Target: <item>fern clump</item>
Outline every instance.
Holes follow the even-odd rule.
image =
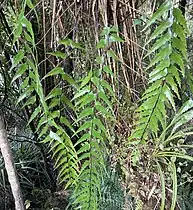
[[[136,124],[136,128],[129,139],[129,143],[136,146],[132,152],[132,161],[135,166],[140,160],[141,154],[144,154],[143,147],[148,153],[148,162],[149,168],[146,170],[150,170],[154,173],[156,172],[159,176],[161,187],[161,193],[162,199],[160,205],[161,210],[165,210],[166,190],[166,186],[170,188],[172,182],[172,188],[170,193],[172,194],[171,205],[170,209],[174,210],[176,206],[178,185],[177,180],[176,158],[182,158],[188,160],[193,161],[191,156],[186,154],[185,148],[192,147],[188,145],[181,144],[180,141],[187,136],[192,134],[192,127],[188,123],[193,117],[193,102],[191,98],[180,107],[176,108],[175,98],[180,99],[179,91],[181,87],[182,79],[185,75],[185,62],[187,59],[187,49],[186,40],[187,30],[186,21],[180,9],[174,7],[173,1],[166,1],[153,15],[147,23],[144,29],[145,30],[154,23],[157,23],[157,26],[150,36],[148,43],[153,43],[146,56],[150,57],[150,63],[146,69],[149,74],[149,86],[146,90],[141,99],[141,104],[138,109],[138,120]]]
[[[101,185],[105,172],[107,153],[107,146],[110,136],[106,125],[106,121],[110,122],[114,121],[113,104],[115,100],[115,95],[113,90],[105,78],[114,75],[107,63],[107,59],[115,59],[116,55],[109,46],[109,42],[124,41],[117,35],[118,31],[115,27],[106,27],[101,34],[101,39],[97,46],[98,50],[102,53],[96,58],[97,68],[90,70],[87,76],[82,79],[80,83],[74,81],[72,77],[67,74],[61,66],[56,66],[48,72],[41,78],[39,73],[36,47],[32,25],[25,16],[26,1],[19,15],[16,28],[14,32],[14,42],[20,43],[19,37],[25,37],[24,42],[19,47],[20,49],[14,57],[14,64],[13,68],[18,68],[13,79],[12,83],[21,78],[25,80],[21,83],[21,94],[17,103],[22,104],[23,108],[27,106],[31,109],[31,116],[27,124],[34,122],[36,125],[36,132],[40,141],[49,145],[50,149],[53,153],[52,157],[55,161],[55,168],[59,170],[59,177],[60,183],[65,183],[65,188],[71,187],[73,190],[72,196],[73,204],[73,208],[90,209],[98,209],[101,198]],[[59,44],[78,50],[85,50],[81,45],[69,39],[60,40]],[[47,78],[51,78],[55,81],[53,89],[46,94],[42,86],[42,82]],[[77,115],[77,119],[72,123],[68,120],[63,111],[66,106],[73,110]],[[67,99],[62,83],[67,83],[72,87],[75,94],[72,100]],[[48,54],[65,59],[64,53],[56,51]],[[70,130],[73,136],[71,136],[67,133],[66,128]],[[77,142],[74,145],[73,137],[77,138]],[[59,77],[60,79],[60,84],[56,84]],[[75,131],[74,125],[79,128]]]

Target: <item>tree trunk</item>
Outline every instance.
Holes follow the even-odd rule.
[[[9,181],[11,186],[11,188],[15,202],[15,209],[18,210],[23,210],[25,209],[24,205],[20,188],[19,180],[18,179],[15,166],[14,163],[11,149],[7,138],[4,122],[3,118],[0,114],[0,146],[2,155],[4,159],[5,166],[8,176]]]

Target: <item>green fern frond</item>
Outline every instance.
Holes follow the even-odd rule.
[[[105,66],[105,61],[106,57],[105,52],[99,60],[100,69],[91,70],[86,77],[82,80],[79,88],[73,99],[75,101],[75,105],[77,116],[76,122],[79,126],[79,129],[73,135],[79,134],[80,136],[79,140],[77,141],[76,146],[78,145],[80,148],[77,152],[78,158],[78,162],[81,163],[81,167],[79,175],[76,181],[76,185],[75,189],[73,193],[74,202],[73,204],[75,209],[80,208],[86,210],[94,209],[98,209],[101,198],[101,180],[103,180],[103,176],[105,169],[105,161],[107,149],[106,150],[106,145],[109,139],[109,135],[106,128],[105,120],[113,121],[114,117],[113,110],[113,102],[115,95],[110,85],[107,81],[103,79],[103,76],[106,75],[107,66]],[[105,45],[109,44],[103,40],[96,46],[100,49],[107,46]],[[111,35],[111,28],[105,32],[111,37],[113,33]],[[118,37],[114,36],[110,40],[112,41],[118,40]]]
[[[76,147],[78,144],[80,148],[77,152],[78,156],[78,160],[82,163],[80,174],[76,182],[77,186],[73,194],[75,198],[74,205],[79,206],[83,209],[97,209],[99,201],[98,200],[100,192],[100,182],[105,166],[104,160],[105,154],[105,142],[108,138],[105,126],[101,119],[101,114],[105,117],[104,113],[110,113],[112,105],[102,87],[101,81],[97,80],[95,76],[88,76],[83,81],[78,91],[74,96],[74,100],[76,100],[77,118],[76,123],[82,122],[81,125],[74,135],[80,133],[84,132],[78,141],[77,140]],[[94,96],[89,99],[84,96],[89,96]],[[91,85],[96,87],[91,89]],[[110,89],[110,86],[107,87]]]
[[[156,136],[158,135],[158,131],[160,126],[164,129],[166,125],[165,123],[166,119],[166,107],[170,105],[175,112],[176,108],[174,97],[180,98],[179,89],[181,86],[181,81],[180,77],[184,77],[184,62],[187,58],[187,54],[186,37],[187,29],[186,22],[180,10],[176,8],[173,8],[171,1],[168,1],[162,5],[152,17],[147,24],[146,28],[156,21],[160,20],[162,18],[166,20],[157,24],[158,26],[150,37],[149,42],[156,40],[146,56],[150,56],[153,55],[153,58],[147,68],[147,70],[153,67],[155,68],[149,73],[149,86],[143,95],[142,99],[142,103],[138,110],[139,114],[139,119],[136,126],[136,129],[130,139],[136,138],[142,140],[146,139],[149,131]]]
[[[13,43],[18,42],[19,44],[19,37],[25,35],[27,42],[19,45],[20,49],[14,57],[13,69],[18,69],[15,74],[12,81],[13,82],[18,79],[26,77],[21,86],[21,94],[17,102],[18,104],[22,104],[22,107],[30,106],[31,114],[28,124],[29,124],[33,121],[37,126],[36,131],[39,137],[40,141],[49,145],[50,149],[53,153],[53,157],[55,160],[55,167],[60,169],[59,176],[60,182],[65,182],[67,187],[73,184],[78,175],[78,171],[77,154],[70,137],[64,129],[66,127],[74,132],[73,126],[71,124],[68,119],[61,115],[61,110],[66,106],[67,106],[74,110],[74,107],[69,99],[64,94],[63,88],[58,85],[51,90],[47,96],[45,96],[41,81],[48,77],[54,77],[60,75],[62,79],[61,80],[66,82],[75,87],[77,86],[75,81],[67,74],[66,74],[62,68],[58,66],[50,71],[41,79],[38,70],[38,62],[36,58],[36,50],[33,31],[31,23],[27,19],[23,10],[19,15],[15,31],[14,32],[14,39]],[[25,11],[25,4],[23,8]],[[61,109],[61,103],[63,106]],[[58,56],[57,52],[56,56]]]

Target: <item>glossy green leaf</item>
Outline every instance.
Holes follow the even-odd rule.
[[[125,41],[116,34],[117,33],[112,33],[109,38],[109,41],[112,42],[123,42]]]
[[[63,142],[61,138],[55,133],[52,131],[50,131],[50,135],[49,133],[50,138],[55,140],[58,141],[58,142],[63,144]]]
[[[185,45],[184,47],[184,45],[180,39],[175,37],[174,37],[172,41],[172,45],[174,49],[175,48],[180,52],[181,52],[184,57],[184,59],[188,60],[187,59],[187,50]]]
[[[166,44],[166,43],[170,41],[172,37],[170,33],[165,33],[167,34],[162,35],[160,39],[159,37],[158,41],[157,39],[155,43],[146,55],[145,57],[149,56],[151,54]]]
[[[181,108],[179,110],[176,115],[176,117],[177,117],[183,114],[187,111],[193,108],[193,100],[191,99],[189,99],[189,100],[185,102]]]
[[[98,127],[98,129],[101,129],[106,135],[106,129],[104,125],[103,124],[100,119],[96,118],[93,119],[93,124],[97,125]]]
[[[85,77],[82,82],[80,86],[80,89],[84,87],[84,86],[88,84],[91,79],[92,75],[92,70],[90,70],[88,74],[89,75]]]
[[[63,103],[67,105],[67,106],[73,110],[74,110],[74,106],[70,100],[64,95],[63,94],[60,98],[62,104]]]
[[[29,98],[24,104],[22,108],[23,108],[30,105],[35,103],[36,101],[36,96],[33,96]]]
[[[99,64],[103,64],[104,62],[104,56],[97,56],[96,59],[96,63]]]
[[[104,141],[104,137],[103,137],[100,129],[97,130],[93,128],[92,131],[93,138],[94,136],[95,138],[101,140],[99,141]]]
[[[35,8],[31,1],[32,0],[26,0],[27,7],[28,6],[30,9],[34,9]]]
[[[109,66],[104,66],[103,69],[103,71],[111,75],[112,77],[113,75],[113,73]]]
[[[12,83],[17,79],[22,76],[27,69],[28,68],[27,64],[23,63],[25,64],[21,64],[18,68],[18,70],[13,78],[11,83]],[[24,88],[26,85],[23,85]]]
[[[184,44],[186,45],[186,36],[182,26],[181,26],[178,24],[174,22],[172,26],[173,31],[180,39],[183,43]]]
[[[34,81],[36,81],[36,77],[33,71],[29,71],[29,78],[30,78]]]
[[[168,74],[166,78],[166,82],[169,84],[171,88],[177,96],[178,98],[179,100],[180,98],[180,97],[178,89],[176,82],[175,83],[173,76],[172,78],[171,74]]]
[[[168,69],[168,72],[172,74],[173,76],[174,78],[175,76],[175,79],[179,87],[181,87],[181,80],[178,72],[179,72],[181,71],[174,66],[170,66]]]
[[[167,58],[165,59],[156,66],[156,67],[149,75],[150,78],[159,73],[163,70],[167,69],[170,65],[170,60],[171,59]]]
[[[101,81],[101,85],[108,90],[111,95],[111,96],[115,97],[115,94],[112,88],[107,81],[102,79]]]
[[[83,136],[82,135],[80,139],[78,139],[78,141],[74,144],[74,148],[75,147],[85,141],[89,139],[90,139],[91,135],[89,133],[85,133]]]
[[[167,98],[172,106],[175,111],[176,109],[173,95],[170,90],[168,86],[166,85],[164,85],[163,90],[164,93]]]
[[[46,96],[45,100],[47,100],[53,98],[57,96],[61,96],[62,95],[62,91],[61,88],[56,88],[52,89],[50,93]]]
[[[100,39],[99,43],[96,45],[97,49],[99,49],[107,47],[107,43],[108,44],[106,39]]]
[[[185,73],[184,70],[185,72],[184,67],[184,62],[181,56],[179,56],[181,55],[175,52],[174,51],[171,55],[171,57],[170,57],[172,61],[180,67],[182,75],[183,75],[184,77]]]
[[[22,25],[19,21],[18,24],[14,32],[14,36],[13,43],[14,44],[21,35],[22,31]]]
[[[32,92],[33,90],[34,92],[34,87],[31,86],[27,88],[26,89],[20,96],[17,101],[16,105],[24,99],[28,97]]]
[[[174,16],[177,22],[181,24],[181,27],[182,25],[184,29],[187,33],[188,30],[185,18],[182,13],[182,11],[178,8],[174,8],[173,13]]]
[[[86,94],[86,93],[90,92],[90,87],[88,86],[86,86],[77,92],[72,100],[74,100]]]
[[[72,41],[68,38],[65,39],[61,40],[60,39],[59,44],[61,44],[66,46],[70,46],[71,42]]]
[[[113,26],[111,27],[110,28],[110,32],[118,33],[119,31],[118,27],[117,26]]]
[[[14,65],[17,65],[24,57],[24,52],[20,50],[16,55],[14,58]]]
[[[77,49],[84,50],[84,49],[80,43],[74,42],[72,39],[70,42],[71,47]]]
[[[29,77],[26,77],[20,87],[21,89],[25,89],[29,83]]]
[[[172,22],[170,21],[163,21],[163,22],[159,24],[159,25],[151,35],[147,43],[145,44],[147,44],[156,38],[161,34],[167,30],[165,29],[168,29],[172,24]]]
[[[93,108],[89,107],[86,108],[79,114],[77,119],[76,122],[77,122],[81,120],[86,117],[91,116],[92,117],[94,113],[94,112]]]
[[[36,44],[34,42],[34,32],[33,31],[31,22],[25,17],[23,17],[22,20],[22,25],[26,27],[28,32],[29,32],[31,36],[33,41],[32,44]]]
[[[53,69],[42,78],[45,79],[45,78],[50,76],[61,75],[59,74],[63,75],[64,74],[64,70],[60,67],[56,67]]]
[[[77,152],[78,155],[82,153],[84,153],[84,154],[88,151],[90,150],[90,146],[87,142],[83,144],[83,145]]]
[[[73,136],[77,134],[82,131],[86,131],[88,129],[92,127],[92,121],[87,121],[82,125],[81,125],[79,129],[75,132]]]
[[[156,74],[153,74],[149,79],[149,83],[151,83],[162,78],[164,80],[165,80],[165,76],[166,76],[168,72],[167,68],[165,68],[165,69],[161,71]]]
[[[92,102],[96,99],[96,95],[91,92],[92,93],[89,93],[85,95],[80,99],[79,103],[78,103],[75,105],[78,106],[78,104],[80,104],[79,108],[82,108]]]
[[[109,35],[110,31],[110,27],[104,27],[100,35],[100,36]]]
[[[101,90],[98,94],[99,98],[103,100],[106,104],[106,106],[107,104],[109,108],[112,109],[112,104],[109,100],[105,93],[102,91]]]
[[[110,57],[112,57],[114,60],[119,61],[121,60],[119,58],[113,50],[108,50],[107,52],[107,56]]]
[[[159,62],[161,62],[166,58],[170,56],[172,52],[172,49],[170,44],[166,44],[163,48],[161,48],[160,52],[158,52],[155,56],[150,62],[150,63],[146,69],[147,70]]]
[[[113,118],[111,119],[115,118],[113,116],[106,108],[99,104],[98,104],[96,105],[95,106],[96,110],[100,112],[103,116]]]
[[[39,140],[43,135],[47,134],[48,130],[48,125],[45,125],[38,136]],[[47,141],[43,141],[45,140],[45,138],[42,142],[45,142]],[[48,140],[49,142],[49,139]]]
[[[193,120],[193,111],[191,110],[187,112],[182,115],[180,115],[180,117],[175,120],[175,124],[173,128],[173,133],[178,128],[183,125],[184,125],[190,121],[192,118]]]
[[[77,88],[77,84],[73,78],[69,75],[65,73],[63,74],[62,75],[62,79],[66,81],[71,85]]]
[[[97,77],[95,76],[91,78],[92,83],[96,86],[97,89],[101,88],[100,87],[100,79]]]
[[[33,121],[42,110],[40,106],[38,106],[31,115],[30,119],[28,121],[28,125]]]
[[[68,127],[73,131],[75,132],[74,129],[68,119],[62,116],[60,118],[60,122],[67,126]]]
[[[158,10],[154,13],[150,19],[146,24],[145,29],[144,27],[143,31],[147,29],[150,25],[152,25],[155,21],[166,13],[167,13],[169,9],[170,9],[172,5],[171,6],[171,1],[166,1],[165,3],[160,6]]]
[[[36,132],[35,130],[36,133],[40,128],[41,126],[47,123],[47,119],[45,115],[43,115],[43,117],[42,115],[40,119],[39,117],[39,121],[38,124],[36,128]],[[49,128],[46,126],[44,126],[48,128],[47,129]]]
[[[57,52],[53,52],[47,53],[47,54],[55,56],[59,58],[65,59],[67,56],[67,54],[59,51],[55,51]]]

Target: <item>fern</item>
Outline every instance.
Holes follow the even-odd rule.
[[[124,205],[124,199],[123,190],[120,183],[120,179],[119,175],[115,170],[115,168],[113,168],[107,167],[106,174],[104,174],[104,177],[101,184],[101,188],[102,200],[100,203],[100,210],[122,210]]]
[[[60,172],[59,175],[61,182],[66,182],[66,187],[72,184],[76,178],[78,172],[77,157],[75,149],[71,140],[65,129],[66,125],[69,129],[74,130],[73,129],[67,118],[61,115],[61,104],[65,104],[73,108],[72,104],[63,93],[63,88],[59,86],[54,88],[47,96],[45,96],[41,83],[45,78],[59,76],[62,78],[62,82],[66,81],[72,85],[76,85],[72,78],[64,72],[64,71],[61,67],[57,67],[48,72],[41,80],[38,71],[38,61],[36,57],[36,49],[34,35],[31,23],[29,21],[25,16],[25,10],[26,4],[32,3],[28,0],[26,3],[25,1],[15,27],[13,44],[17,43],[20,49],[14,57],[14,61],[12,69],[18,69],[13,77],[12,84],[17,80],[22,78],[21,89],[21,94],[16,104],[21,104],[23,108],[29,107],[31,111],[31,116],[28,122],[29,125],[33,121],[36,125],[36,131],[38,134],[40,140],[45,143],[48,143],[53,153],[53,158],[55,158],[55,168],[60,168]],[[25,37],[22,43],[20,37]]]
[[[181,80],[180,78],[184,76],[184,62],[187,58],[186,45],[186,37],[187,29],[186,22],[181,12],[178,8],[173,8],[173,5],[171,1],[168,1],[162,5],[152,17],[147,24],[144,30],[145,30],[156,21],[159,21],[159,24],[150,37],[148,43],[156,40],[146,56],[154,55],[147,69],[148,70],[153,67],[155,68],[149,73],[149,86],[143,95],[142,99],[142,103],[138,110],[139,114],[139,119],[137,123],[136,128],[131,138],[134,138],[142,140],[146,139],[149,131],[157,137],[160,125],[164,129],[166,125],[167,106],[168,108],[169,104],[176,112],[176,107],[174,97],[180,98],[179,89],[181,86]]]
[[[106,145],[110,139],[108,131],[104,122],[108,119],[109,123],[114,120],[112,102],[115,98],[114,92],[109,84],[104,78],[104,76],[113,75],[109,67],[105,64],[108,57],[115,58],[115,53],[110,49],[106,51],[102,48],[108,48],[109,42],[122,41],[122,39],[116,35],[118,30],[114,28],[105,28],[103,32],[103,38],[96,47],[102,51],[102,55],[96,58],[99,68],[91,69],[87,76],[83,78],[79,86],[60,66],[55,67],[42,78],[40,78],[38,70],[38,61],[36,57],[36,50],[33,31],[31,24],[24,15],[25,11],[25,4],[23,10],[19,15],[15,32],[14,33],[14,43],[19,41],[20,36],[24,36],[26,41],[20,45],[20,49],[14,58],[14,68],[18,69],[13,79],[12,84],[17,80],[25,77],[21,86],[21,94],[17,103],[22,104],[23,108],[27,106],[31,108],[32,112],[28,123],[35,122],[37,126],[36,131],[42,143],[48,143],[55,159],[55,168],[59,168],[59,173],[60,181],[66,183],[66,188],[70,186],[74,189],[72,198],[73,200],[73,208],[89,209],[98,209],[101,197],[101,181],[105,170],[107,151]],[[71,101],[63,94],[64,92],[60,85],[55,86],[46,97],[41,84],[41,82],[49,77],[55,77],[56,81],[59,76],[62,82],[67,82],[71,86],[76,88],[76,93]],[[77,115],[77,119],[74,123],[79,128],[74,132],[73,125],[63,116],[60,107],[64,104],[75,111]],[[71,47],[76,49],[83,50],[83,47],[70,39],[60,40],[60,44]],[[80,137],[74,146],[71,139],[65,130],[65,126],[75,134],[72,136]],[[65,55],[60,52],[51,52],[50,55],[65,58]],[[78,151],[75,150],[75,147],[79,147]]]
[[[101,68],[91,69],[86,77],[82,81],[78,90],[74,97],[76,110],[77,114],[77,118],[76,123],[79,123],[79,128],[74,135],[79,134],[81,136],[75,145],[76,147],[77,145],[81,148],[77,151],[78,159],[81,163],[81,167],[79,176],[76,182],[77,185],[73,194],[74,199],[75,197],[74,206],[75,208],[88,209],[98,209],[101,198],[101,181],[105,172],[105,161],[107,152],[106,145],[109,139],[110,139],[108,131],[106,128],[105,121],[106,120],[110,123],[114,118],[112,103],[115,97],[115,95],[111,87],[105,79],[104,81],[104,75],[107,75],[106,70],[112,71],[105,64],[109,51],[103,52],[101,56],[97,58],[98,64]],[[108,42],[113,35],[113,28],[105,28],[105,35],[104,39],[101,39],[96,48],[102,49],[107,47],[109,43]]]
[[[189,145],[179,145],[178,142],[180,139],[192,134],[192,128],[187,124],[192,118],[193,101],[190,98],[178,111],[176,110],[175,97],[180,98],[179,90],[181,87],[181,78],[185,75],[184,62],[187,60],[186,39],[187,28],[185,19],[181,12],[178,8],[174,8],[172,1],[167,1],[153,14],[146,26],[144,31],[156,21],[158,25],[150,37],[148,43],[155,41],[146,56],[150,56],[151,61],[146,70],[153,69],[149,74],[149,86],[143,95],[141,100],[142,102],[138,110],[139,118],[135,129],[129,140],[136,139],[138,144],[144,142],[149,138],[154,142],[153,153],[149,164],[152,165],[152,171],[156,170],[160,176],[160,180],[162,193],[162,199],[160,209],[163,210],[165,209],[166,190],[167,180],[164,175],[167,172],[172,183],[172,200],[170,209],[173,210],[176,208],[178,186],[177,185],[177,175],[175,162],[176,158],[180,158],[193,161],[191,156],[186,154],[186,150],[182,149],[192,147]],[[138,160],[134,162],[136,164],[140,158],[140,148],[138,145],[134,148],[137,152],[134,158]],[[167,111],[172,109],[176,112],[174,116]],[[168,112],[170,115],[170,120],[167,119]],[[157,164],[157,168],[153,167]]]

